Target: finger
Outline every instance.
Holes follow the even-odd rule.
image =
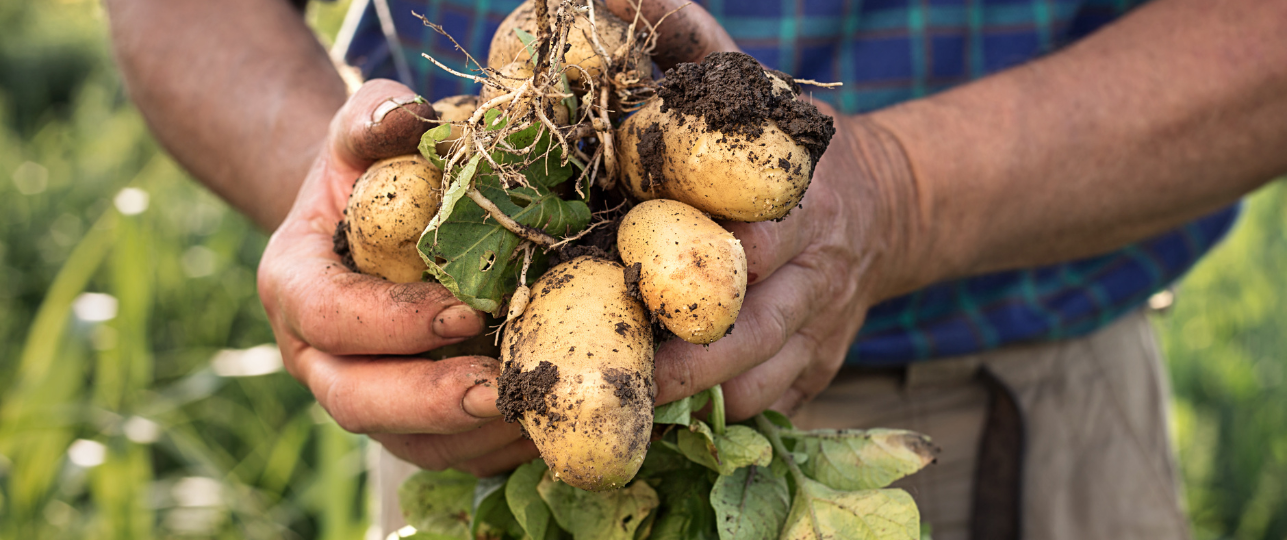
[[[739,375],[778,353],[790,337],[805,324],[816,306],[831,299],[821,297],[827,289],[820,273],[801,265],[789,264],[779,269],[772,277],[749,289],[737,322],[730,335],[708,346],[695,345],[677,339],[664,343],[656,355],[657,404],[663,404],[693,394]]]
[[[740,51],[731,37],[703,7],[693,4],[674,11],[687,3],[687,0],[642,0],[640,17],[654,25],[661,20],[661,25],[656,28],[658,37],[653,59],[663,71],[681,62],[700,62],[708,53]],[[636,14],[635,4],[640,0],[605,0],[609,10],[627,22],[633,21]]]
[[[753,416],[770,407],[780,410],[791,412],[807,397],[799,387],[800,376],[809,369],[809,364],[816,356],[814,345],[808,337],[797,333],[790,338],[785,346],[769,360],[723,383],[722,388],[725,398],[726,415],[730,421],[739,421]]]
[[[497,396],[494,382],[499,372],[499,361],[484,357],[458,357],[435,361],[416,358],[337,357],[311,349],[303,349],[288,366],[293,375],[307,386],[321,405],[345,430],[355,433],[417,433],[450,434],[473,430],[499,417],[495,404]]]
[[[432,106],[408,87],[398,82],[385,79],[376,79],[367,82],[349,99],[333,120],[331,127],[331,151],[342,164],[361,170],[381,159],[416,153],[422,134],[433,126],[437,116]]]
[[[451,435],[423,434],[400,434],[374,433],[370,435],[372,439],[379,441],[389,452],[403,460],[429,470],[441,470],[455,467],[462,463],[483,457],[506,448],[509,444],[521,439],[521,431],[517,423],[507,423],[496,419],[473,431]]]
[[[540,457],[539,452],[531,440],[523,438],[511,443],[503,448],[485,456],[456,465],[456,468],[480,477],[490,476],[512,470],[522,464]]]
[[[747,285],[758,283],[768,278],[779,268],[795,257],[806,244],[801,237],[802,210],[796,210],[779,222],[768,221],[751,223],[737,222],[721,222],[720,224],[740,241],[747,258]]]
[[[438,283],[393,283],[376,277],[350,272],[333,252],[331,237],[304,223],[288,222],[272,239],[260,266],[260,290],[272,318],[280,317],[296,336],[321,351],[337,355],[414,354],[433,349],[482,332],[484,324],[479,314],[461,303]]]

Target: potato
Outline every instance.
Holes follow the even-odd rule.
[[[697,344],[709,344],[721,338],[730,330],[740,311],[747,284],[747,259],[739,240],[699,211],[682,202],[660,199],[637,204],[623,219],[618,232],[618,249],[627,268],[639,263],[638,289],[651,312],[669,330],[686,341]]]
[[[534,36],[538,35],[533,0],[527,0],[507,16],[499,26],[492,40],[487,64],[494,69],[515,62],[531,63],[531,56],[514,31],[517,27]],[[604,75],[604,61],[596,51],[590,36],[592,29],[587,12],[578,15],[568,36],[569,49],[564,56],[565,65],[578,65],[584,70],[572,68],[565,71],[573,86],[582,83],[587,72],[596,81]],[[629,23],[613,15],[601,1],[595,0],[595,20],[600,44],[606,53],[615,59],[625,45]],[[642,70],[644,77],[651,76],[651,60],[636,47],[628,59],[631,64],[624,68]],[[553,27],[560,0],[548,0],[550,22]],[[585,0],[577,0],[574,4],[581,8],[586,5]]]
[[[433,103],[432,107],[438,115],[438,119],[443,122],[463,122],[467,120],[473,115],[480,103],[478,96],[462,95],[444,98]],[[439,156],[447,156],[452,146],[461,135],[462,127],[453,124],[450,135],[447,139],[437,142],[436,151]]]
[[[531,298],[522,316],[510,323],[501,346],[502,373],[498,382],[500,397],[498,404],[507,421],[519,420],[557,479],[586,490],[597,491],[621,488],[638,472],[650,443],[653,413],[653,344],[649,319],[643,305],[627,294],[622,265],[583,255],[552,268],[531,287]]]
[[[417,240],[440,206],[441,172],[420,155],[407,155],[374,163],[357,181],[347,204],[346,217],[348,224],[347,239],[357,271],[382,277],[392,282],[411,282],[420,281],[426,266],[417,249]]]
[[[763,133],[754,139],[735,133],[726,133],[709,129],[703,119],[684,114],[682,126],[677,120],[678,111],[661,112],[662,101],[656,98],[634,115],[628,118],[616,132],[616,149],[625,185],[632,195],[643,200],[662,198],[682,201],[719,219],[751,222],[781,218],[798,205],[810,181],[813,165],[808,149],[794,141],[770,120],[766,120]]]

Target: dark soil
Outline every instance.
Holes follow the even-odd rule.
[[[638,397],[633,381],[638,375],[638,373],[615,368],[610,368],[603,371],[604,380],[614,387],[614,395],[618,397],[623,407],[632,404]]]
[[[666,149],[663,137],[663,131],[658,123],[654,122],[642,130],[638,137],[637,150],[641,165],[648,180],[648,189],[653,189],[665,183],[664,172]]]
[[[335,232],[333,234],[333,250],[340,258],[342,264],[352,272],[358,272],[347,237],[349,227],[346,220],[340,220],[337,224]]]
[[[634,299],[642,301],[643,299],[642,294],[639,288],[639,282],[641,275],[642,264],[637,262],[632,265],[626,267],[624,274],[627,295]]]
[[[522,372],[520,367],[516,366],[513,361],[505,362],[501,375],[498,380],[498,395],[497,406],[506,422],[514,422],[520,419],[525,412],[530,411],[542,416],[549,416],[549,405],[546,397],[559,381],[558,367],[547,361],[541,361],[533,371]]]
[[[815,164],[827,147],[835,131],[832,118],[823,114],[811,104],[795,100],[793,96],[773,92],[773,85],[763,68],[754,58],[743,53],[721,52],[708,55],[700,64],[682,63],[668,71],[660,84],[659,96],[663,99],[662,113],[672,109],[684,114],[704,119],[709,129],[720,132],[741,134],[753,140],[762,134],[766,120],[771,120],[797,143],[806,148]],[[788,75],[778,73],[795,88],[800,88]]]

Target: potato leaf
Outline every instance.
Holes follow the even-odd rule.
[[[437,143],[449,138],[451,131],[451,124],[442,124],[425,132],[422,136],[421,141],[418,147],[419,152],[432,164],[441,171],[445,166],[445,162],[444,157],[437,154],[436,147]]]
[[[623,489],[604,492],[589,492],[554,480],[547,470],[536,490],[546,503],[559,526],[571,532],[575,540],[633,540],[636,531],[645,521],[648,516],[659,504],[659,498],[655,490],[645,482],[635,482]]]
[[[838,491],[806,478],[796,496],[784,530],[780,538],[784,540],[812,540],[835,539],[858,540],[920,540],[919,513],[912,498],[905,491],[894,489],[851,491]]]
[[[496,537],[506,535],[513,537],[521,537],[524,532],[507,505],[504,488],[507,483],[508,475],[499,475],[479,479],[475,487],[471,514],[470,531],[470,538],[483,537]]]
[[[510,510],[528,538],[539,540],[563,538],[567,535],[551,520],[552,516],[548,507],[536,490],[548,468],[540,458],[519,466],[511,475],[505,486],[505,497]]]
[[[709,477],[713,474],[685,459],[682,460],[690,466],[683,470],[675,470],[660,476],[651,482],[659,496],[661,504],[658,509],[650,540],[715,540],[717,536],[716,531],[716,514],[710,503],[710,495],[713,484]]]
[[[692,420],[691,415],[691,397],[688,397],[663,405],[656,407],[654,411],[654,424],[677,424],[686,426],[690,424]]]
[[[469,537],[470,511],[477,479],[469,474],[452,470],[439,472],[421,471],[408,478],[398,489],[399,501],[403,516],[406,522],[421,532],[463,539]]]
[[[777,537],[785,522],[790,508],[790,497],[788,484],[785,478],[776,475],[766,467],[751,466],[738,469],[732,474],[718,477],[710,493],[710,502],[715,512],[719,538],[723,540],[752,540]]]
[[[714,434],[706,423],[694,419],[688,430],[678,430],[678,447],[683,454],[693,461],[703,465],[723,475],[730,475],[739,468],[751,465],[768,466],[772,460],[773,452],[770,442],[762,435],[752,428],[740,425],[730,425],[724,434]]]
[[[817,430],[806,432],[782,431],[783,437],[795,439],[795,450],[809,456],[800,466],[806,475],[832,488],[842,490],[861,490],[882,488],[901,478],[918,471],[933,461],[936,450],[927,436],[906,430],[874,429],[870,430]]]

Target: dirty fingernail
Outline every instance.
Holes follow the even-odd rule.
[[[381,123],[387,115],[394,110],[404,106],[417,100],[417,96],[408,96],[410,97],[391,98],[384,100],[375,110],[372,115],[372,123]]]
[[[466,413],[479,418],[489,418],[501,415],[496,405],[498,394],[492,382],[487,382],[473,386],[467,391],[462,402],[462,406]]]
[[[464,305],[457,305],[440,312],[433,320],[432,329],[435,334],[444,338],[455,338],[475,336],[483,331],[483,322],[480,316],[472,309]]]

